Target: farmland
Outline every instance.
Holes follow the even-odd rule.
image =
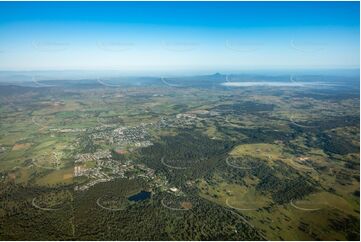
[[[142,85],[136,85],[115,79],[101,81],[93,80],[60,82],[50,80],[43,82],[50,86],[38,86],[28,82],[21,85],[2,85],[0,125],[0,239],[5,240],[29,239],[84,240],[261,240],[355,240],[359,238],[359,90],[352,81],[330,76],[329,82],[344,86],[336,89],[334,85],[304,85],[297,88],[279,84],[275,86],[254,85],[233,87],[223,85],[226,76],[218,73],[206,76],[168,78],[166,83],[159,78],[141,77]],[[302,76],[309,84],[318,77]],[[244,76],[233,75],[232,80],[244,80]],[[287,83],[287,77],[279,76],[282,82]],[[134,200],[128,200],[133,196],[140,196]]]

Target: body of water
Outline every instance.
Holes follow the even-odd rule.
[[[129,197],[128,198],[129,201],[133,201],[136,202],[145,200],[150,198],[151,196],[151,192],[143,191],[142,191],[138,193]]]

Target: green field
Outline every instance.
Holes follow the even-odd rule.
[[[185,87],[179,88],[162,85],[152,79],[140,86],[125,84],[120,88],[109,88],[91,80],[83,84],[73,83],[55,88],[31,88],[19,87],[0,98],[0,196],[0,239],[5,240],[120,240],[357,240],[359,236],[359,157],[359,90],[350,86],[339,90],[327,86],[317,89],[307,86],[296,88],[259,87],[227,88],[220,86],[225,77],[220,74],[201,77],[205,82],[195,80],[191,86],[186,78],[177,78]],[[133,202],[127,198],[142,191],[150,192],[152,197]],[[208,85],[207,80],[212,80],[212,85]],[[316,77],[308,77],[311,82]]]

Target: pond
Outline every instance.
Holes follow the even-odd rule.
[[[129,201],[133,201],[136,202],[145,200],[150,198],[151,196],[151,192],[143,191],[142,191],[138,193],[129,197],[128,198]]]

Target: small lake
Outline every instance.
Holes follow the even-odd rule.
[[[151,196],[151,192],[143,191],[142,191],[138,193],[129,197],[128,198],[129,201],[133,201],[136,202],[145,200],[150,198]]]

